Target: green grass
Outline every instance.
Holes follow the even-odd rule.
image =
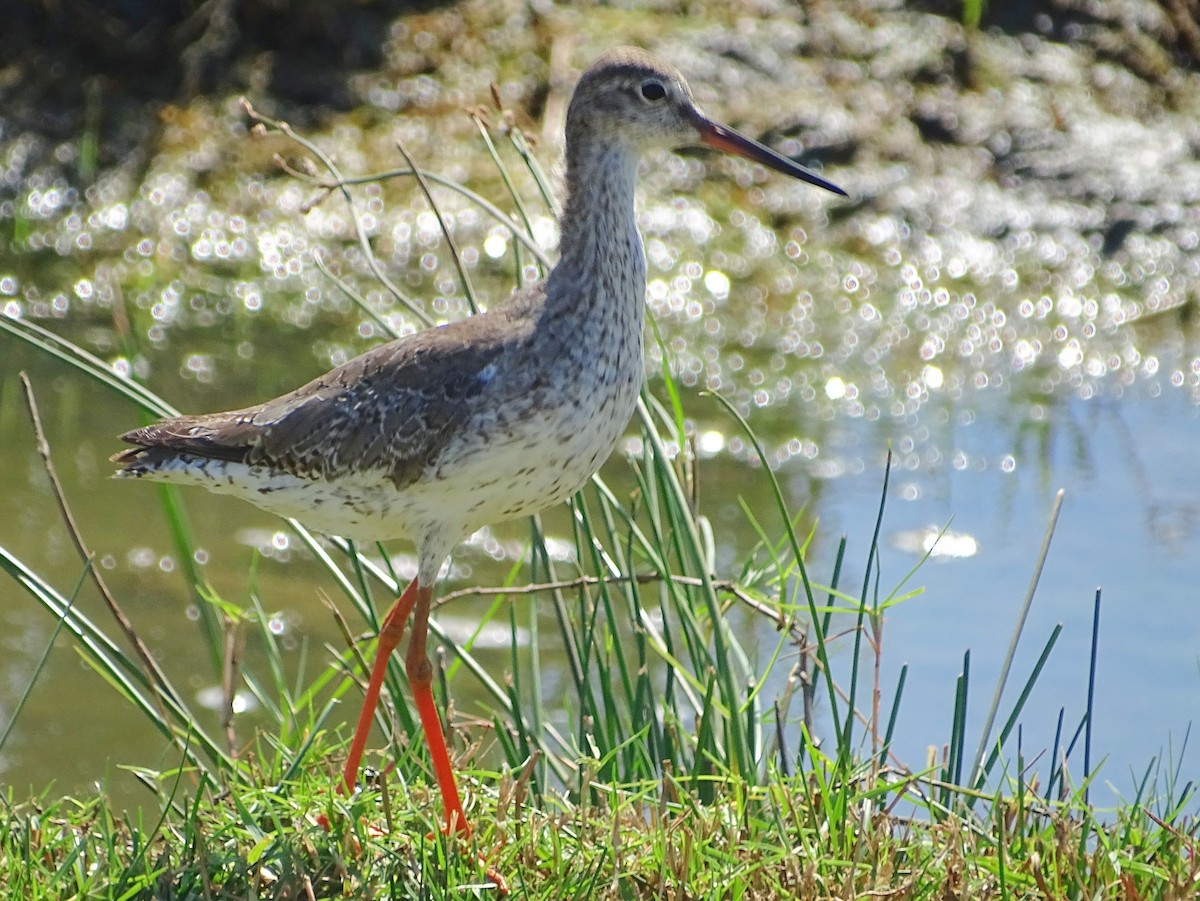
[[[890,810],[889,798],[933,792],[926,779],[890,789],[868,780],[865,772],[838,774],[832,761],[817,754],[803,772],[787,779],[774,772],[752,784],[720,770],[710,777],[708,801],[685,778],[607,784],[570,801],[554,794],[536,802],[522,778],[467,769],[469,805],[479,831],[466,843],[433,832],[440,819],[436,791],[422,781],[406,785],[392,775],[348,801],[332,790],[341,744],[316,740],[300,767],[292,753],[264,736],[247,762],[244,780],[225,793],[192,780],[193,773],[159,774],[165,796],[161,814],[117,815],[103,798],[4,800],[0,823],[0,878],[13,898],[118,898],[495,897],[489,872],[502,873],[514,898],[854,898],[878,896],[917,898],[1193,898],[1200,882],[1195,837],[1135,804],[1099,821],[1077,795],[1051,805],[1031,796],[995,796],[982,817],[948,814],[931,802],[910,816]],[[844,810],[828,803],[832,779],[853,776]],[[583,769],[595,774],[601,761],[583,760]]]
[[[661,388],[644,394],[634,424],[641,451],[628,459],[634,491],[620,494],[597,478],[570,505],[576,564],[554,564],[539,520],[529,522],[530,562],[477,604],[481,628],[499,618],[514,636],[505,680],[431,624],[447,655],[436,660],[443,704],[460,678],[476,678],[492,700],[490,728],[452,722],[449,737],[477,831],[468,844],[436,834],[441,812],[398,665],[388,677],[393,705],[378,718],[388,737],[385,775],[349,799],[335,791],[347,736],[327,725],[335,704],[356,702],[370,651],[356,636],[373,633],[398,581],[345,542],[320,540],[293,522],[295,533],[323,564],[345,642],[295,679],[269,626],[269,598],[233,604],[184,570],[201,612],[198,635],[231,700],[235,689],[251,690],[272,722],[246,749],[190,707],[138,645],[133,626],[105,627],[83,616],[71,603],[84,581],[94,581],[120,623],[120,606],[90,562],[85,536],[75,534],[80,561],[78,584],[57,588],[1,547],[0,568],[46,611],[120,700],[135,706],[174,749],[174,769],[138,773],[149,792],[138,816],[118,815],[105,797],[4,799],[0,831],[0,886],[21,898],[495,897],[488,870],[503,875],[513,895],[528,898],[1192,898],[1200,888],[1192,789],[1170,768],[1148,771],[1134,800],[1100,814],[1089,805],[1091,709],[1056,742],[1046,787],[1030,783],[1019,724],[1023,705],[1058,637],[1052,631],[1016,696],[1003,707],[1008,668],[993,692],[982,735],[967,735],[971,659],[965,657],[943,753],[914,771],[889,752],[904,697],[904,669],[893,687],[880,684],[884,616],[902,616],[913,572],[894,587],[880,584],[877,549],[888,494],[885,475],[877,521],[865,560],[847,560],[844,542],[830,571],[815,578],[803,564],[811,540],[768,468],[762,470],[775,504],[744,512],[759,544],[738,564],[721,573],[689,446],[685,399],[664,367]],[[0,318],[0,327],[151,417],[171,413],[170,405],[84,351],[32,322]],[[540,187],[536,203],[549,204],[545,181],[518,132],[498,147],[481,124],[485,145],[513,193],[514,217],[425,172],[421,184],[431,204],[449,186],[513,230],[513,272],[540,255],[522,228],[530,219],[505,160],[512,157]],[[180,561],[194,559],[184,495],[164,488],[161,499]],[[354,203],[352,185],[316,147],[277,122],[263,121],[290,136],[331,174],[318,188]],[[540,647],[565,648],[568,664],[554,708],[546,705]],[[542,638],[538,617],[507,601],[530,594],[553,611],[557,633]],[[753,645],[741,624],[762,618],[776,629],[773,647]],[[243,670],[230,650],[243,640],[261,646],[263,665]],[[752,426],[727,404],[730,425],[758,450]],[[1011,639],[1015,647],[1038,581],[1034,576]],[[361,246],[384,287],[393,291],[360,228]],[[383,325],[353,286],[341,287]],[[1084,756],[1077,782],[1063,766]],[[862,582],[846,587],[857,561]],[[373,179],[412,175],[412,167]]]

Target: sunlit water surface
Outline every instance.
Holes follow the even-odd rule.
[[[1034,53],[1000,41],[990,49],[1015,77],[975,96],[970,116],[1008,118],[962,157],[926,145],[905,163],[864,149],[857,164],[829,170],[857,199],[842,202],[740,163],[661,154],[646,162],[640,218],[650,267],[648,304],[663,344],[650,337],[650,389],[660,395],[663,354],[683,391],[721,566],[733,571],[755,541],[737,499],[768,519],[773,503],[753,450],[704,389],[727,396],[755,427],[793,508],[820,522],[808,567],[818,583],[827,580],[839,536],[849,536],[843,591],[859,594],[890,446],[893,456],[878,568],[882,591],[901,582],[943,529],[949,529],[906,586],[925,590],[887,611],[881,649],[884,697],[909,665],[893,754],[915,770],[949,738],[955,679],[971,649],[969,751],[974,748],[1058,488],[1067,496],[1005,696],[1012,701],[1056,622],[1065,627],[1022,717],[1025,759],[1050,751],[1061,709],[1068,739],[1085,712],[1094,594],[1102,589],[1093,750],[1106,780],[1128,797],[1137,774],[1166,755],[1187,779],[1200,758],[1182,746],[1200,711],[1200,627],[1195,613],[1200,513],[1193,449],[1200,444],[1200,368],[1194,322],[1200,174],[1182,129],[1145,128],[1105,107],[1105,97],[1130,97],[1121,72],[1078,96],[1063,92],[1071,67],[1054,46]],[[341,198],[328,197],[273,168],[272,153],[297,154],[283,139],[253,140],[233,101],[168,119],[161,149],[143,171],[115,168],[83,195],[52,173],[26,180],[15,220],[24,251],[0,260],[0,309],[66,335],[185,410],[241,406],[292,387],[415,321],[372,275]],[[129,407],[10,338],[0,337],[0,543],[69,594],[81,573],[37,457],[15,373],[30,371],[63,483],[99,565],[147,643],[201,704],[214,690],[154,489],[107,480],[117,433],[138,423]],[[2,752],[0,777],[19,788],[54,783],[64,793],[106,777],[119,798],[142,799],[121,765],[171,766],[156,734],[59,640]],[[232,599],[255,584],[295,665],[312,676],[342,639],[320,598],[335,591],[278,520],[232,501],[192,492],[187,498],[205,577]],[[389,276],[436,320],[468,313],[437,219],[404,179],[354,189],[358,216]],[[510,207],[468,123],[390,116],[395,96],[369,114],[341,118],[318,138],[348,174],[398,167],[394,136],[437,170]],[[469,274],[487,301],[540,274],[534,258],[476,206],[451,193],[439,195]],[[56,625],[13,583],[1,584],[0,723],[9,720]],[[526,548],[519,523],[479,537],[457,553],[447,588],[496,583]],[[552,254],[555,223],[514,154],[508,153],[540,246]],[[1086,141],[1056,132],[1038,92],[1055,87],[1086,123]],[[373,307],[368,317],[314,263],[317,254]],[[1096,188],[1062,189],[1062,141],[1075,150],[1070,165]],[[866,71],[843,66],[843,95],[816,98],[817,108],[837,109]],[[507,637],[478,656],[497,678],[509,664]],[[736,114],[750,85],[701,98]],[[471,623],[473,600],[442,610],[446,627]],[[471,683],[460,678],[453,687],[459,709],[475,712]],[[1119,239],[1113,235],[1113,192],[1129,201]],[[826,137],[855,127],[834,111],[820,129]],[[97,621],[107,617],[88,588],[78,602]],[[620,453],[603,475],[628,486]],[[777,639],[763,622],[759,645],[765,661]],[[711,75],[724,70],[704,55],[694,62]],[[401,82],[414,97],[439,86]],[[1000,162],[977,166],[981,146]],[[1043,80],[1021,82],[1019,65]]]

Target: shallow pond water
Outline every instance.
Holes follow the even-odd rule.
[[[698,31],[694,53],[676,53],[709,111],[765,138],[788,153],[814,147],[855,199],[845,203],[739,163],[692,155],[657,155],[645,163],[640,217],[650,268],[648,305],[663,344],[651,344],[650,391],[660,393],[663,354],[683,390],[722,566],[733,568],[755,543],[738,504],[770,509],[758,459],[705,389],[726,395],[756,428],[793,507],[820,522],[809,565],[815,579],[826,578],[839,535],[849,535],[851,592],[857,594],[890,446],[894,456],[880,567],[883,588],[901,581],[942,527],[951,530],[911,580],[926,591],[890,610],[883,635],[883,685],[893,685],[902,662],[911,665],[894,753],[914,769],[948,737],[954,678],[972,649],[971,735],[977,736],[1057,488],[1067,497],[1008,693],[1023,679],[1054,622],[1065,628],[1023,720],[1026,759],[1051,748],[1060,707],[1071,730],[1084,712],[1093,594],[1104,588],[1094,744],[1107,780],[1129,795],[1130,777],[1170,747],[1177,754],[1200,709],[1200,628],[1194,615],[1200,515],[1191,449],[1200,441],[1200,350],[1194,314],[1200,233],[1197,117],[1183,85],[1166,93],[1065,45],[994,35],[973,38],[974,88],[954,88],[936,66],[964,37],[952,23],[930,17],[903,18],[891,37],[834,14],[818,55],[788,55],[797,33],[754,19],[733,37]],[[143,166],[115,167],[83,191],[50,166],[24,176],[4,215],[15,238],[0,258],[0,308],[74,339],[120,371],[137,375],[181,410],[226,409],[282,392],[416,321],[374,278],[342,201],[277,170],[271,156],[302,157],[284,138],[251,138],[244,113],[233,98],[168,111],[159,144]],[[194,655],[195,625],[153,489],[107,480],[116,434],[138,422],[132,409],[5,335],[0,338],[0,544],[68,591],[81,572],[42,476],[14,373],[30,371],[67,492],[102,568],[150,645],[197,696],[213,687]],[[155,737],[60,640],[0,758],[0,778],[20,788],[53,780],[66,792],[108,774],[118,795],[137,798],[118,765],[170,765]],[[447,70],[440,79],[383,75],[363,85],[364,106],[310,133],[349,175],[400,167],[396,137],[424,164],[511,208],[490,159],[458,105],[485,97],[488,71]],[[296,658],[341,639],[313,584],[319,570],[269,514],[194,491],[186,497],[207,577],[224,594],[244,597],[256,554],[256,583]],[[437,221],[406,178],[354,188],[357,213],[387,274],[435,320],[465,315],[468,307]],[[469,200],[439,192],[470,278],[488,302],[538,274],[535,258]],[[55,625],[12,584],[0,584],[6,662],[0,688],[0,721],[12,712]],[[497,579],[524,551],[522,526],[500,528],[457,553],[450,588]],[[552,253],[555,221],[518,157],[497,134],[543,250]],[[780,70],[796,88],[797,119],[780,125],[755,102]],[[368,317],[316,266],[316,255],[365,297],[375,314]],[[515,76],[499,92],[519,105],[529,85]],[[619,453],[603,471],[617,486],[629,482]],[[480,658],[499,677],[509,661],[503,648]],[[471,713],[471,686],[459,679],[455,701]],[[470,600],[440,614],[470,622]],[[1180,771],[1196,772],[1197,755],[1188,750]]]

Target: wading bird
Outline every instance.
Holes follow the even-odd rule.
[[[432,668],[426,652],[428,622],[436,576],[455,545],[484,525],[526,516],[563,501],[579,490],[609,456],[632,416],[643,379],[643,317],[647,267],[633,209],[637,161],[646,149],[703,143],[839,194],[846,193],[807,169],[703,115],[679,71],[640,49],[622,48],[605,53],[580,78],[566,116],[564,207],[561,220],[559,261],[543,282],[517,290],[509,301],[486,312],[383,344],[281,397],[237,411],[170,418],[121,436],[131,447],[115,456],[120,476],[203,486],[214,492],[230,494],[321,531],[355,539],[410,538],[418,549],[418,572],[383,621],[365,698],[343,775],[346,791],[353,789],[390,655],[413,621],[405,667],[444,804],[447,831],[469,832],[432,692]]]

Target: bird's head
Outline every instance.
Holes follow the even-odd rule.
[[[620,142],[637,151],[655,147],[672,147],[701,143],[722,151],[754,160],[772,169],[842,195],[844,191],[801,165],[707,117],[696,104],[687,82],[676,68],[639,48],[623,47],[609,51],[596,60],[581,77],[568,108],[566,127],[568,147],[582,147],[599,142]]]

